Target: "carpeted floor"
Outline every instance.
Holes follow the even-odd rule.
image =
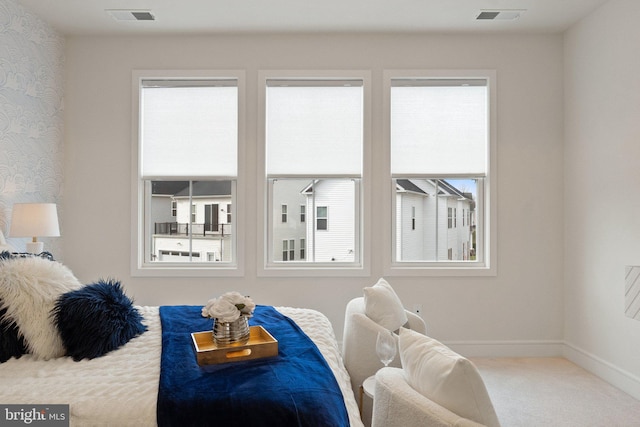
[[[632,397],[564,358],[470,358],[479,370],[491,397],[502,427],[544,427],[548,426],[571,427],[640,427],[640,401]]]

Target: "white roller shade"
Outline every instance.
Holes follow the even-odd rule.
[[[141,100],[141,170],[142,178],[161,177],[232,177],[237,175],[238,114],[238,86],[213,87],[209,86],[183,87],[143,86]]]
[[[269,176],[304,175],[317,177],[328,176],[361,176],[362,169],[363,119],[363,93],[362,82],[357,81],[358,86],[350,85],[277,86],[268,84],[266,106],[266,171]]]
[[[432,84],[391,86],[391,173],[396,176],[416,174],[467,175],[483,175],[487,174],[488,138],[488,98],[486,82],[469,84],[456,82],[451,84],[441,81],[436,81]]]

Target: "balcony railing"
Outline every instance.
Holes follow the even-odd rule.
[[[161,235],[169,235],[186,236],[190,235],[197,236],[210,236],[212,235],[225,237],[231,234],[231,224],[210,224],[167,222],[159,222],[154,224],[154,234]]]

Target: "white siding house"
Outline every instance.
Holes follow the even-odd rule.
[[[396,184],[396,260],[401,261],[430,261],[467,260],[471,258],[473,238],[473,227],[472,223],[474,202],[470,194],[462,192],[444,180],[420,179],[397,179]]]
[[[154,227],[152,234],[152,252],[154,261],[188,262],[231,261],[233,248],[231,244],[232,222],[232,198],[230,181],[195,181],[190,191],[188,182],[177,182],[161,183],[153,182],[158,185],[153,189],[151,208]],[[176,191],[172,196],[167,195],[170,189]]]
[[[356,186],[355,181],[348,179],[320,179],[305,189],[304,193],[307,197],[307,250],[309,259],[318,262],[353,262],[357,259],[356,255],[356,215],[355,208]]]
[[[272,261],[306,261],[306,239],[307,197],[301,193],[309,184],[310,180],[288,179],[277,179],[272,183],[273,199],[273,204],[271,208],[272,234],[271,242],[272,246]]]

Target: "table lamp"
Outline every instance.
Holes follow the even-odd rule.
[[[55,203],[17,203],[13,205],[12,218],[9,236],[14,237],[32,237],[32,242],[26,243],[26,252],[37,254],[43,252],[44,243],[37,240],[38,237],[55,237],[60,235],[56,205]]]

